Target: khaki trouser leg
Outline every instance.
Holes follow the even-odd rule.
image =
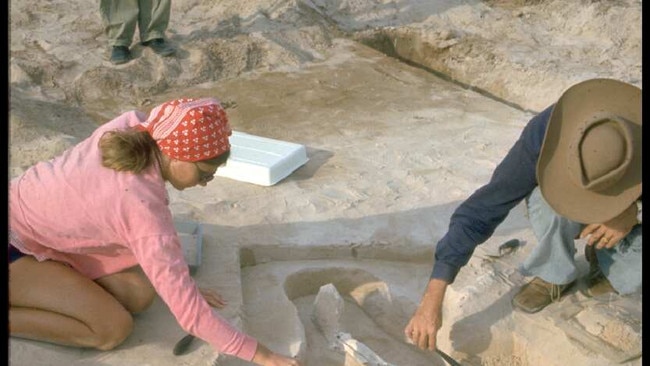
[[[105,28],[105,32],[108,38],[109,46],[124,46],[128,47],[131,45],[136,26],[137,26],[139,9],[138,0],[100,0],[100,12]]]
[[[165,38],[165,32],[168,26],[171,12],[171,0],[138,0],[140,10],[138,22],[139,21],[140,41],[143,42],[158,38]]]

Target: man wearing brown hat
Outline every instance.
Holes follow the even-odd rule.
[[[593,79],[578,83],[565,91],[557,102],[530,120],[518,140],[495,170],[489,183],[480,188],[461,204],[452,215],[448,231],[436,247],[434,265],[430,280],[418,308],[405,329],[405,335],[422,349],[435,350],[436,334],[442,323],[442,305],[446,287],[453,282],[461,267],[467,264],[476,246],[486,241],[516,205],[525,199],[532,228],[539,242],[520,268],[523,274],[534,277],[512,300],[514,307],[533,314],[555,301],[577,280],[578,272],[575,261],[576,248],[574,239],[586,238],[586,256],[591,264],[587,295],[615,292],[624,295],[640,291],[642,282],[641,271],[642,221],[641,156],[642,137],[641,128],[641,90],[635,86],[611,79]]]

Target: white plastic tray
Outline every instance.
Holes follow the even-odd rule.
[[[216,173],[217,176],[225,177],[240,181],[266,186],[271,186],[283,179],[308,161],[305,145],[256,136],[241,132],[234,131],[230,137],[231,149],[231,154],[225,165],[219,168]]]

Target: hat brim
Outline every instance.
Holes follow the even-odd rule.
[[[610,79],[593,79],[576,84],[565,91],[552,110],[537,165],[537,179],[542,195],[552,208],[559,214],[574,221],[585,223],[600,223],[608,221],[621,213],[641,195],[642,166],[641,157],[642,136],[641,129],[642,118],[641,89],[630,84]],[[620,180],[624,183],[599,191],[588,190],[574,183],[567,166],[567,157],[575,129],[597,113],[608,113],[619,116],[631,123],[634,150],[630,166]]]

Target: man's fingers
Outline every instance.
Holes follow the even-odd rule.
[[[405,329],[404,328],[404,333],[407,338],[410,339],[412,338],[413,328],[413,327],[410,321],[409,323]]]
[[[423,333],[419,334],[418,333],[418,338],[417,343],[419,348],[424,350],[428,348],[428,340],[429,338],[427,334]]]
[[[428,339],[428,348],[431,352],[432,351],[436,349],[436,337],[432,336],[429,336]]]
[[[435,335],[426,332],[410,331],[406,332],[405,330],[405,335],[408,340],[419,348],[423,350],[435,350],[436,340]]]

